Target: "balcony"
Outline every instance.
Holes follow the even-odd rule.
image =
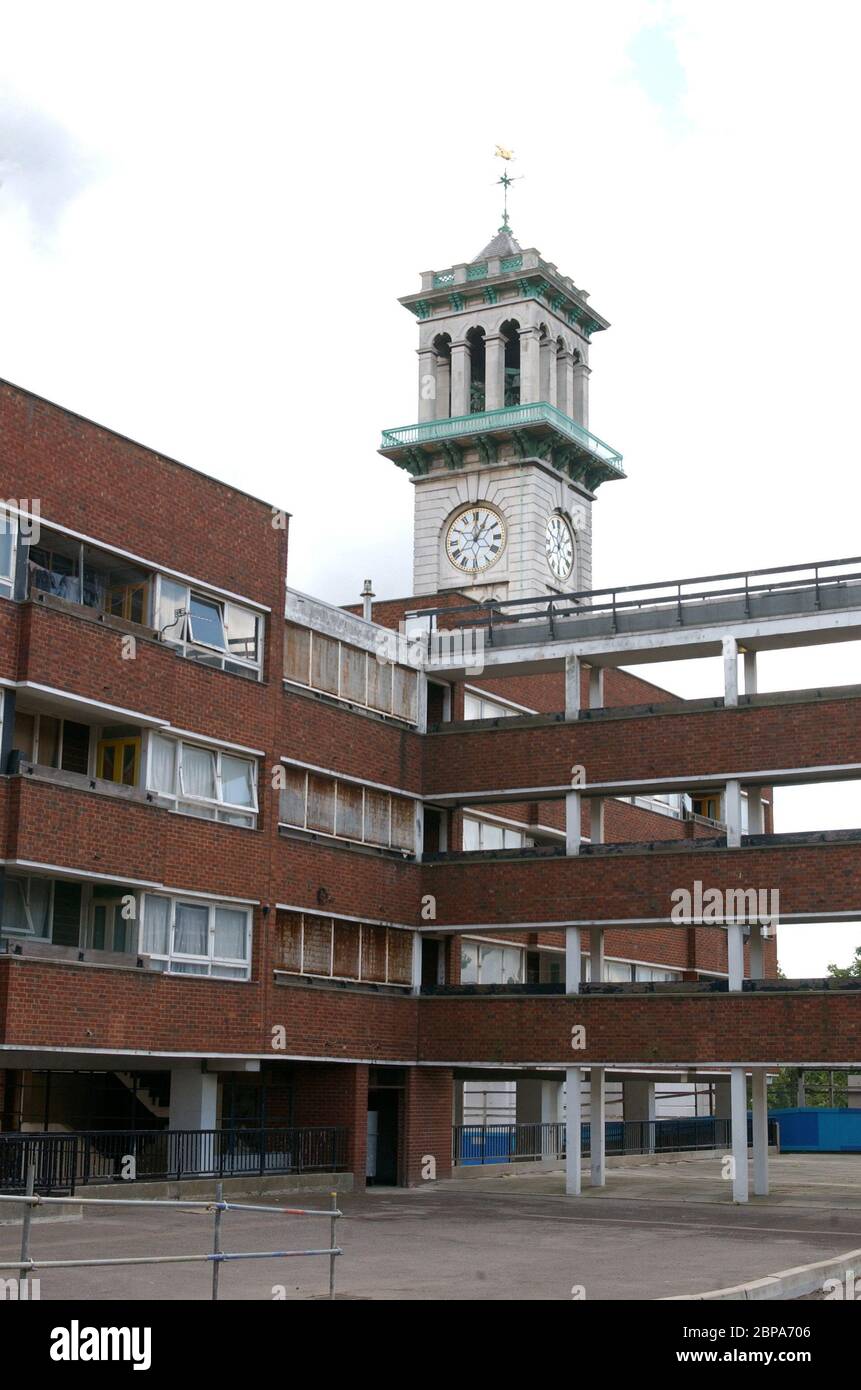
[[[574,480],[593,490],[604,481],[625,477],[621,454],[548,402],[533,402],[460,416],[433,420],[384,431],[379,452],[415,476],[423,476],[429,471],[435,458],[441,457],[449,468],[461,467],[468,449],[476,450],[483,463],[495,463],[500,456],[499,445],[507,445],[509,456],[520,459],[535,457],[545,460]]]

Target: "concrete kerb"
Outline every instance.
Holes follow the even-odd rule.
[[[847,1274],[861,1269],[861,1249],[826,1260],[785,1270],[747,1283],[706,1292],[671,1296],[659,1301],[775,1301],[796,1298],[822,1289],[826,1280],[833,1279],[843,1280]]]

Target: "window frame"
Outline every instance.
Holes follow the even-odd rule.
[[[283,819],[283,798],[287,789],[282,787],[279,797],[278,820],[279,826],[321,836],[344,844],[356,844],[371,848],[384,850],[416,858],[419,839],[416,823],[416,806],[422,804],[421,799],[409,793],[378,786],[335,774],[306,767],[300,764],[281,762],[286,773],[294,772],[304,777],[303,808],[303,820],[302,825]],[[323,778],[333,784],[333,833],[308,825],[309,777]],[[338,834],[338,790],[341,785],[359,789],[362,794],[362,823],[361,838]],[[388,844],[367,838],[367,795],[369,791],[388,798]],[[393,811],[393,797],[411,803],[413,810],[413,840],[412,849],[395,843],[393,839],[393,829],[395,822]]]
[[[163,973],[182,977],[250,981],[253,951],[253,905],[197,898],[190,894],[143,891],[138,896],[138,954],[145,955],[150,961],[164,961]],[[177,908],[183,906],[207,910],[206,940],[208,948],[207,954],[177,951],[175,946]],[[215,915],[218,910],[234,911],[245,915],[245,939],[246,955],[244,959],[215,955]],[[167,953],[152,951],[143,947],[147,900],[156,898],[169,903],[167,930]],[[180,970],[171,968],[176,964],[207,967],[199,970]],[[236,973],[215,973],[218,968]]]
[[[10,538],[10,558],[8,574],[0,573],[0,597],[5,597],[11,600],[14,599],[17,567],[17,559],[19,528],[18,516],[4,508],[0,508],[0,534],[8,534]]]
[[[26,940],[52,944],[53,934],[54,894],[54,879],[33,875],[24,875],[6,874],[5,885],[7,889],[10,883],[17,885],[26,885],[26,896],[24,900],[25,914],[30,922],[31,930],[7,927],[0,917],[0,938],[5,937],[14,940]],[[38,935],[32,928],[32,918],[29,909],[30,886],[33,882],[48,883],[47,936]]]
[[[265,637],[264,615],[249,605],[210,593],[197,585],[157,572],[155,588],[154,611],[158,627],[159,640],[169,645],[181,648],[184,656],[195,660],[195,652],[212,653],[221,658],[221,665],[215,668],[234,674],[241,674],[223,663],[231,663],[254,675],[259,682],[263,677],[263,649]],[[252,661],[231,652],[228,642],[227,610],[231,605],[250,615],[255,621],[256,658]],[[191,604],[193,598],[218,610],[225,643],[224,648],[194,637]],[[162,625],[162,591],[165,583],[184,590],[183,617],[168,624]]]
[[[388,707],[373,703],[370,698],[370,663],[377,660],[376,653],[345,640],[322,632],[288,618],[285,622],[285,628],[305,632],[309,635],[306,679],[282,673],[282,679],[285,684],[313,691],[357,708],[395,720],[411,727],[417,727],[419,716],[418,692],[419,688],[419,673],[415,668],[400,662],[381,662],[377,664],[392,667],[392,678],[390,682]],[[314,662],[314,645],[317,640],[335,644],[337,648],[337,668],[338,672],[337,691],[333,691],[313,682]],[[344,679],[344,665],[342,654],[344,648],[364,656],[365,660],[364,687],[364,699],[358,699],[354,695],[343,693]],[[415,678],[412,703],[416,713],[407,715],[395,711],[395,668]],[[289,639],[289,634],[285,639],[285,655]]]
[[[173,803],[172,813],[194,816],[195,812],[186,807],[210,808],[216,813],[210,817],[197,817],[237,828],[256,829],[259,815],[258,781],[259,773],[259,759],[245,752],[196,742],[192,739],[172,736],[161,730],[151,730],[147,739],[146,760],[146,790]],[[214,756],[216,798],[197,797],[185,791],[182,781],[183,750],[186,746]],[[252,805],[225,801],[223,794],[222,756],[252,764],[251,786]],[[171,792],[152,785],[154,741],[157,737],[173,745],[173,770],[174,786]],[[245,816],[248,824],[241,824],[230,817]]]
[[[392,933],[415,935],[407,929],[394,927],[383,923],[369,923],[292,909],[283,909],[290,916],[299,919],[300,929],[299,954],[299,968],[293,971],[282,965],[276,965],[275,970],[279,973],[302,977],[346,982],[361,985],[383,984],[389,987],[407,990],[412,990],[412,969],[409,980],[396,980],[391,978],[392,953],[390,949]],[[329,972],[324,974],[317,970],[306,970],[305,965],[305,917],[326,921],[329,926]],[[358,928],[357,959],[357,975],[336,974],[334,970],[335,958],[335,931],[338,924]],[[366,933],[385,930],[385,979],[372,978],[364,973],[366,942]]]

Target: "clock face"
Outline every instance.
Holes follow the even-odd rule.
[[[499,560],[506,543],[506,529],[504,520],[498,512],[485,504],[477,504],[460,511],[448,527],[445,543],[447,557],[454,566],[465,573],[474,574],[487,569]]]
[[[572,573],[574,562],[574,538],[570,527],[565,518],[555,513],[547,522],[545,548],[548,565],[555,578],[562,580],[567,579]]]

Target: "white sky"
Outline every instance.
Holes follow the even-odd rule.
[[[339,603],[352,601],[369,574],[380,596],[410,593],[412,490],[406,475],[375,454],[381,428],[414,421],[417,327],[396,298],[419,287],[418,271],[473,257],[500,223],[497,141],[517,152],[510,213],[515,234],[575,278],[613,325],[593,346],[592,429],[624,453],[629,480],[602,487],[595,513],[596,586],[858,554],[859,453],[855,387],[859,372],[858,51],[861,11],[849,1],[657,0],[405,4],[167,3],[0,3],[0,155],[1,375],[291,510],[290,583]],[[764,690],[859,680],[855,644],[766,658],[759,683]],[[787,974],[822,973],[830,960],[849,961],[861,927],[782,929],[781,959]],[[854,787],[777,794],[780,829],[861,825]],[[685,695],[718,692],[718,672],[711,663],[645,673]]]

